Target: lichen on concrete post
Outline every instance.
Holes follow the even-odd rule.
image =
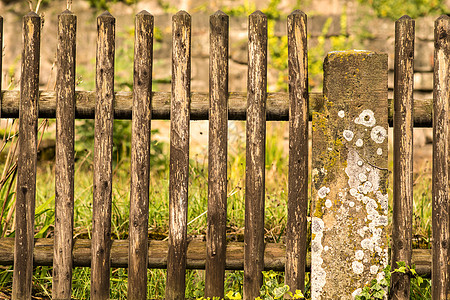
[[[387,55],[366,51],[329,52],[324,63],[324,104],[322,110],[313,114],[312,207],[311,211],[312,223],[311,229],[312,233],[311,252],[312,250],[311,285],[312,299],[352,299],[361,292],[362,288],[374,279],[380,280],[384,278],[384,269],[388,261],[388,248],[386,227],[388,223],[388,197],[387,192],[388,170],[388,110],[387,87]]]

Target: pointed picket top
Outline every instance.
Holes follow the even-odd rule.
[[[107,11],[104,11],[100,16],[99,14],[98,18],[106,18],[104,19],[109,18],[115,19],[113,15]]]
[[[436,21],[443,20],[447,21],[448,19],[449,21],[450,17],[447,15],[442,15],[436,19]]]
[[[60,15],[74,15],[74,13],[68,9],[64,10],[63,13],[62,11]]]
[[[260,10],[256,10],[256,11],[249,15],[252,16],[256,16],[254,17],[258,16],[265,17],[267,16]]]
[[[398,19],[398,21],[403,20],[412,20],[412,18],[408,15],[403,15],[402,17]]]
[[[307,16],[305,15],[307,14],[302,11],[298,9],[296,10],[295,10],[288,15],[293,17],[296,16]]]
[[[229,16],[227,14],[220,10],[218,10],[212,15],[215,16]]]
[[[153,15],[146,10],[144,10],[140,11],[137,15],[136,13],[136,16],[147,15],[148,15],[153,17]]]
[[[189,16],[190,18],[190,14],[184,10],[181,10],[177,12],[174,16]]]
[[[40,18],[40,17],[36,12],[32,11],[31,11],[24,16],[24,17],[31,18]]]

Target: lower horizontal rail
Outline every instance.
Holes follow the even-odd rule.
[[[267,243],[265,247],[264,262],[264,266],[265,270],[284,271],[285,263],[285,245],[280,243]],[[53,239],[49,238],[35,239],[34,255],[33,258],[35,266],[51,266],[53,262]],[[168,242],[153,240],[149,242],[149,261],[148,268],[156,268],[165,269],[167,265]],[[206,261],[206,242],[198,241],[192,241],[188,243],[187,262],[187,269],[204,269]],[[87,239],[75,239],[73,250],[73,267],[90,267],[91,263],[91,240]],[[244,262],[244,242],[229,242],[227,246],[226,269],[231,270],[243,270]],[[412,256],[412,263],[415,267],[417,272],[420,276],[431,277],[431,249],[414,249]],[[113,240],[111,250],[111,267],[128,267],[128,240]],[[0,265],[13,265],[14,259],[14,238],[0,238]],[[311,262],[310,255],[308,252],[307,261],[307,271],[310,270]]]

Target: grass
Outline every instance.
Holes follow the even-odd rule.
[[[283,242],[286,224],[287,181],[288,167],[287,122],[267,122],[266,156],[266,203],[265,232],[266,240],[270,242]],[[233,240],[243,241],[245,181],[245,122],[230,122],[229,131],[228,170],[228,237]],[[165,239],[168,235],[168,145],[161,141],[152,159],[158,158],[157,167],[151,173],[149,216],[149,236],[153,239]],[[191,148],[190,157],[189,204],[188,215],[188,234],[203,238],[206,233],[207,181],[208,166],[205,148],[196,146]],[[15,175],[14,154],[18,139],[14,136],[16,122],[6,124],[2,130],[5,147],[2,153],[3,169],[0,181],[0,230],[1,236],[13,236],[14,232]],[[74,234],[75,238],[90,238],[92,227],[92,163],[93,153],[90,145],[78,151],[75,167],[76,172]],[[112,233],[114,239],[124,239],[128,238],[129,196],[130,179],[129,174],[130,160],[125,150],[124,155],[117,153],[114,163],[113,186]],[[54,218],[54,172],[53,161],[39,161],[38,166],[36,208],[36,237],[52,237]],[[415,177],[414,234],[416,238],[415,247],[429,247],[431,232],[431,168],[428,163]],[[73,273],[73,299],[90,298],[90,269],[76,267]],[[34,274],[34,295],[45,298],[51,296],[51,267],[36,267]],[[204,270],[187,270],[186,275],[186,298],[202,298],[204,287]],[[148,271],[148,298],[164,298],[166,270],[153,269]],[[127,283],[127,269],[117,268],[111,270],[111,299],[126,299]],[[242,292],[243,271],[227,271],[225,286],[230,296]],[[0,272],[0,291],[9,296],[12,284],[12,267],[1,267]],[[285,277],[282,272],[265,274],[266,288],[270,279],[282,285]],[[430,290],[429,280],[422,285],[412,283],[417,295],[428,295]]]

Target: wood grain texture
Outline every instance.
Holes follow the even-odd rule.
[[[247,100],[246,150],[245,212],[244,249],[244,292],[243,299],[253,299],[259,296],[262,283],[262,271],[264,267],[264,219],[265,197],[265,157],[266,123],[267,77],[267,16],[260,11],[256,11],[249,16],[248,25],[248,54],[249,60],[248,67]]]
[[[91,299],[109,299],[109,293],[111,234],[112,177],[113,120],[114,94],[114,65],[115,43],[115,18],[107,12],[105,12],[97,18],[97,29],[98,33],[97,42],[96,73],[96,89],[97,95],[95,111],[94,156],[93,205],[92,259],[91,268]]]
[[[30,11],[23,19],[23,49],[20,88],[19,142],[19,149],[17,165],[17,181],[15,227],[15,240],[13,284],[13,289],[12,293],[13,299],[31,299],[32,280],[33,268],[33,249],[36,185],[37,136],[39,85],[39,69],[41,18],[36,14]]]
[[[56,299],[70,299],[71,295],[72,271],[73,224],[74,212],[74,139],[75,95],[76,37],[77,17],[68,10],[58,16],[57,78],[56,85],[57,104],[56,113],[56,148],[55,171],[55,216],[53,274],[52,296]]]
[[[0,78],[3,78],[2,73],[3,51],[3,18],[4,17],[0,16],[0,45],[2,45],[0,48]],[[0,109],[2,105],[2,98],[0,94]],[[0,80],[0,92],[2,88],[2,81],[4,80]],[[1,114],[1,108],[0,111],[0,118],[2,117]]]
[[[264,252],[264,270],[270,270],[281,271],[285,270],[286,254],[285,244],[280,243],[267,243]],[[149,258],[148,264],[148,268],[167,269],[168,241],[151,240],[149,244],[148,254]],[[35,266],[52,266],[54,239],[41,238],[35,240],[33,260]],[[192,241],[188,244],[186,269],[204,269],[206,264],[206,242]],[[91,240],[87,239],[74,239],[73,254],[73,267],[89,267],[91,264]],[[244,242],[228,242],[225,268],[228,270],[243,270],[244,264]],[[427,278],[431,278],[432,254],[432,249],[413,249],[412,254],[412,264],[416,266],[416,270],[420,276]],[[128,240],[112,240],[111,253],[111,268],[128,267],[128,250],[129,244]],[[14,238],[0,238],[0,265],[13,265],[14,261]],[[306,271],[309,272],[311,266],[310,253],[308,252],[306,258]]]
[[[394,100],[394,132],[393,147],[394,151],[393,192],[392,242],[391,264],[395,269],[398,262],[405,262],[409,267],[411,263],[412,237],[413,195],[413,95],[414,73],[414,51],[415,21],[408,16],[404,16],[395,22]],[[408,273],[396,272],[392,274],[390,296],[394,299],[410,299],[410,278]]]
[[[131,182],[129,228],[129,244],[128,299],[147,299],[148,232],[149,196],[151,125],[152,60],[153,56],[153,31],[154,17],[145,10],[136,15],[135,24],[134,75],[132,132],[131,147]]]
[[[226,250],[227,196],[227,164],[228,100],[228,69],[229,17],[224,13],[219,11],[210,17],[210,67],[209,71],[210,77],[209,85],[210,89],[209,130],[208,141],[209,145],[208,166],[208,185],[207,248],[205,291],[205,297],[217,297],[224,298],[224,293]]]
[[[450,71],[450,18],[447,16],[442,16],[436,20],[434,32],[435,41],[434,64],[434,91],[433,96],[434,100],[433,123],[433,163],[432,186],[432,206],[433,268],[432,273],[433,299],[448,299],[447,294],[449,287],[449,270],[448,266],[449,258],[449,198],[448,194],[449,190],[449,165],[448,161],[449,151],[449,101],[450,79],[449,75]]]
[[[267,121],[289,121],[289,94],[281,92],[278,93],[267,93],[267,100],[266,115]],[[76,91],[76,119],[93,119],[95,110],[95,92],[89,91]],[[432,121],[433,99],[414,99],[414,127],[432,127]],[[228,110],[228,116],[229,120],[246,120],[246,116],[247,94],[240,92],[231,92],[228,96],[229,105]],[[170,103],[171,93],[167,92],[152,92],[152,119],[158,119],[168,120],[170,115]],[[197,93],[193,92],[191,95],[191,107],[190,120],[208,120],[209,101],[209,97],[208,93]],[[114,119],[131,119],[132,113],[132,99],[133,97],[131,92],[115,92]],[[1,110],[2,116],[6,118],[17,118],[19,114],[19,109],[18,104],[21,94],[17,91],[2,91],[3,104]],[[44,118],[54,118],[56,109],[56,94],[53,92],[47,92],[41,91],[39,102],[39,117]],[[320,93],[310,93],[309,98],[309,119],[311,120],[312,113],[319,111],[323,104],[323,95]],[[389,99],[388,121],[391,128],[393,124],[393,119],[394,103],[393,99]]]
[[[170,170],[169,189],[169,249],[167,263],[166,299],[185,299],[185,279],[187,240],[188,187],[189,173],[189,134],[191,62],[191,16],[184,11],[180,11],[172,17],[172,39],[172,98],[170,114],[171,118],[170,151],[170,159],[169,166]]]
[[[307,48],[307,15],[297,9],[288,16],[287,26],[288,36],[289,95],[290,103],[289,134],[289,168],[288,191],[288,209],[286,231],[286,261],[285,280],[291,291],[299,290],[304,291],[307,237],[308,180],[308,122],[309,118],[308,107],[308,71]]]

